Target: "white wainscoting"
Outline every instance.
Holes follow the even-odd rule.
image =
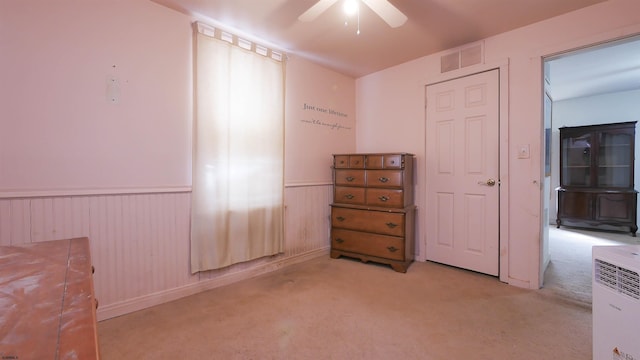
[[[287,187],[285,191],[285,250],[284,254],[235,265],[223,269],[195,274],[190,273],[189,247],[191,192],[174,192],[127,194],[65,195],[41,197],[0,198],[0,245],[5,246],[59,239],[88,236],[90,240],[92,261],[96,269],[94,280],[96,295],[99,301],[98,319],[103,320],[255,276],[292,264],[328,254],[330,205],[332,198],[332,188],[330,184]]]

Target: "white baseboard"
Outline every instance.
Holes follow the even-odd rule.
[[[329,255],[329,246],[304,253],[248,268],[237,272],[226,274],[210,279],[199,281],[195,283],[180,287],[127,300],[98,308],[97,313],[97,319],[100,321],[123,315],[199,293],[205,291],[244,280],[250,279],[273,271],[318,257]]]

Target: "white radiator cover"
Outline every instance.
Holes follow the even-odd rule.
[[[640,360],[640,245],[623,245],[621,246],[593,246],[592,251],[592,282],[593,300],[592,304],[593,322],[593,359],[604,360]]]

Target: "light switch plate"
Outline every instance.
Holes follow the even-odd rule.
[[[109,77],[107,80],[107,86],[106,97],[108,102],[113,104],[117,104],[119,102],[120,98],[120,83],[118,79],[114,77]]]

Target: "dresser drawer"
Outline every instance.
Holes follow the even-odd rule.
[[[366,182],[365,178],[366,174],[364,170],[360,170],[340,169],[342,170],[335,169],[335,185],[340,186],[365,186]]]
[[[405,236],[405,213],[399,212],[389,212],[337,207],[332,207],[331,226],[346,229],[365,231],[395,236]]]
[[[336,186],[334,196],[334,202],[338,203],[353,204],[364,205],[366,200],[365,195],[365,188],[352,187]]]
[[[372,169],[383,169],[381,168],[390,169],[401,169],[404,167],[403,156],[402,154],[374,154],[370,155],[367,155],[366,162],[367,168]]]
[[[348,168],[363,169],[365,166],[365,155],[360,155],[354,154],[356,155],[334,155],[334,168]]]
[[[351,252],[390,259],[403,261],[405,256],[404,245],[404,239],[400,237],[389,236],[334,228],[331,233],[332,244],[331,245],[333,249]]]
[[[349,155],[334,155],[334,168],[348,168],[349,166]]]
[[[395,208],[400,208],[404,207],[404,194],[403,190],[385,189],[380,189],[368,188],[366,194],[366,204],[372,206]]]
[[[403,172],[400,170],[366,170],[366,185],[370,187],[402,187],[403,183]]]
[[[400,169],[404,167],[404,159],[403,155],[397,154],[392,154],[388,155],[384,155],[384,168],[389,169]]]

